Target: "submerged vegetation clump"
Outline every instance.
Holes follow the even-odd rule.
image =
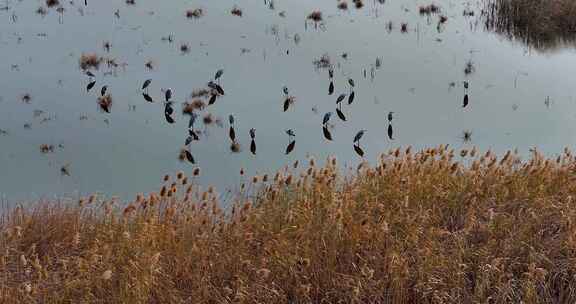
[[[186,11],[186,17],[190,19],[197,19],[203,16],[204,14],[204,13],[203,9],[199,8],[195,8],[197,9],[190,9]]]
[[[538,50],[544,50],[553,49],[567,44],[576,45],[576,1],[570,0],[488,0],[482,12],[483,19],[486,29],[494,31],[511,39],[520,41]]]
[[[307,19],[312,21],[315,23],[321,22],[323,20],[323,16],[321,11],[312,11],[307,17]]]
[[[95,69],[98,70],[100,65],[103,61],[104,59],[96,54],[82,54],[79,61],[80,68],[83,70]]]
[[[419,7],[419,14],[422,15],[430,15],[438,13],[440,10],[440,8],[436,5],[432,3],[432,4],[427,5],[423,5]]]
[[[312,164],[300,169],[285,168],[269,179],[267,175],[249,178],[241,185],[237,199],[224,208],[214,188],[202,189],[183,173],[165,177],[159,190],[122,204],[93,195],[76,201],[21,206],[5,212],[0,223],[0,300],[15,299],[49,302],[156,303],[184,303],[192,298],[199,303],[217,303],[234,298],[244,303],[482,303],[493,301],[507,303],[574,303],[576,283],[576,227],[572,221],[576,217],[575,178],[576,158],[568,149],[552,160],[535,151],[525,160],[512,150],[500,157],[491,152],[479,153],[475,148],[456,151],[442,145],[416,152],[409,149],[397,149],[381,155],[376,165],[361,164],[352,175],[343,175],[335,159],[329,159],[324,166]],[[180,159],[185,160],[191,154],[182,149]]]
[[[242,17],[243,15],[243,13],[241,9],[237,7],[235,7],[231,10],[231,14],[235,16]]]
[[[313,63],[316,69],[328,69],[332,67],[331,59],[329,55],[328,54],[324,54],[319,58],[314,60]]]

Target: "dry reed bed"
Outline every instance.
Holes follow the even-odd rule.
[[[574,44],[576,37],[576,1],[570,0],[485,0],[486,5],[483,11],[484,22],[487,29],[494,30],[509,37],[523,42],[530,46],[543,50],[552,49],[569,43]]]
[[[530,159],[522,161],[513,151],[500,158],[489,152],[481,154],[473,150],[451,151],[445,145],[424,151],[396,150],[382,155],[374,168],[364,164],[352,175],[339,173],[338,164],[331,158],[323,168],[311,161],[306,168],[282,170],[274,176],[258,176],[248,181],[245,188],[260,189],[256,198],[245,195],[226,211],[220,209],[214,189],[202,190],[183,174],[168,179],[159,192],[139,197],[121,209],[114,201],[102,201],[93,196],[73,204],[45,204],[32,208],[16,208],[0,224],[0,302],[89,303],[570,303],[576,302],[576,245],[575,158],[567,149],[556,159],[547,159],[535,151]]]

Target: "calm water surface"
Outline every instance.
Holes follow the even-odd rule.
[[[449,21],[437,31],[438,16],[419,16],[417,7],[429,2],[388,0],[383,4],[369,0],[363,9],[339,11],[334,0],[277,0],[273,11],[262,0],[214,1],[165,1],[139,0],[131,7],[120,1],[84,1],[62,2],[63,14],[50,7],[44,17],[35,12],[44,1],[7,1],[0,12],[0,193],[3,200],[14,201],[98,192],[124,198],[159,187],[162,175],[180,170],[190,174],[197,165],[203,171],[198,183],[216,185],[223,191],[240,183],[239,168],[245,168],[248,176],[270,172],[311,155],[321,160],[332,154],[349,167],[361,161],[352,148],[353,135],[360,129],[368,130],[361,142],[367,161],[374,161],[380,152],[400,146],[424,147],[446,142],[454,147],[472,146],[501,152],[515,147],[525,154],[533,146],[552,156],[575,142],[576,122],[575,77],[576,55],[570,47],[542,53],[483,30],[477,2],[437,1]],[[206,133],[190,147],[198,165],[177,160],[187,134],[188,118],[180,114],[180,106],[194,89],[204,87],[218,69],[225,69],[221,82],[227,94],[203,112],[221,118],[224,127],[196,125]],[[347,78],[355,79],[355,103],[342,105],[348,121],[343,123],[333,114],[333,143],[323,140],[321,124],[323,114],[336,108],[335,99],[341,93],[349,93]],[[94,53],[115,59],[121,66],[111,70],[104,65],[95,73],[97,84],[91,92],[85,92],[89,81],[77,64],[82,53]],[[328,69],[316,69],[313,61],[328,53],[335,68],[335,94],[328,97]],[[168,124],[164,119],[161,89],[171,87],[174,92],[175,124]],[[99,111],[96,102],[102,85],[107,85],[114,101],[110,114]],[[235,115],[237,137],[244,151],[236,153],[229,152],[228,117]],[[297,102],[286,112],[282,112],[283,86],[287,86]],[[296,134],[296,148],[289,156],[283,155],[289,137],[283,132],[291,127]],[[317,8],[325,15],[322,25],[305,24],[305,17]],[[149,91],[156,103],[144,102],[140,88],[146,78],[154,79]],[[257,156],[249,154],[249,128],[256,128]],[[394,111],[394,141],[387,139],[387,112]],[[186,9],[202,8],[206,15],[194,21],[185,17]],[[465,80],[470,82],[470,105],[462,107]],[[41,144],[55,145],[54,153],[41,154]],[[231,16],[230,11],[235,4],[243,10],[243,17]],[[464,130],[472,131],[472,142],[461,141]],[[466,62],[473,61],[474,73],[465,76]],[[465,7],[477,11],[476,17],[463,17]],[[182,54],[180,44],[188,43],[191,52]],[[66,164],[71,176],[63,176],[59,169]],[[402,22],[408,23],[408,33],[400,33]],[[104,40],[111,43],[110,53],[103,49]],[[151,59],[155,68],[149,71],[144,64]],[[32,98],[28,104],[21,100],[26,93]],[[172,44],[161,39],[173,35]],[[381,58],[381,67],[375,68],[376,58]],[[388,21],[394,24],[392,31],[387,30]]]

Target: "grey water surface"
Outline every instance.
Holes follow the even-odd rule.
[[[220,191],[236,188],[243,178],[238,172],[244,167],[247,176],[273,172],[297,160],[304,161],[309,155],[321,160],[332,154],[351,168],[363,160],[353,150],[353,137],[360,129],[368,130],[360,142],[366,154],[363,159],[374,162],[380,153],[400,146],[426,147],[446,143],[455,148],[475,146],[500,152],[517,147],[524,154],[533,146],[551,156],[574,144],[576,132],[576,53],[570,47],[541,52],[483,29],[480,13],[482,5],[476,2],[435,0],[449,21],[438,27],[438,15],[420,16],[418,7],[431,2],[411,0],[366,1],[363,9],[356,9],[350,1],[348,11],[339,10],[334,0],[274,0],[274,9],[264,0],[168,1],[136,0],[134,5],[109,0],[61,1],[62,10],[47,7],[45,16],[36,12],[46,1],[26,0],[2,0],[0,15],[0,197],[6,201],[30,201],[42,198],[83,195],[96,192],[128,199],[137,193],[157,190],[163,175],[182,170],[189,175],[196,166],[202,168],[197,183],[217,186]],[[200,113],[195,127],[202,132],[199,140],[191,143],[190,148],[197,165],[177,159],[187,137],[188,117],[181,114],[181,105],[195,89],[205,87],[219,68],[225,72],[219,81],[226,93]],[[110,69],[104,62],[95,73],[96,86],[89,92],[85,89],[90,80],[78,66],[82,53],[114,58],[118,66]],[[335,111],[337,95],[350,92],[349,78],[354,79],[355,101],[349,106],[346,98],[341,107],[348,121],[343,122],[335,114],[330,118],[331,143],[322,137],[322,119],[325,112]],[[334,69],[335,93],[328,96],[328,69],[315,66],[314,61],[328,54]],[[167,87],[174,91],[174,125],[165,122],[163,91]],[[114,99],[110,114],[100,111],[96,101],[104,84]],[[243,150],[239,153],[230,152],[228,115],[234,114],[237,139]],[[284,155],[289,140],[286,129],[294,130],[296,143],[293,153]],[[141,86],[148,77],[153,80],[148,92],[155,102],[144,101]],[[284,85],[295,98],[294,104],[284,113]],[[306,22],[306,16],[314,10],[323,11],[322,23]],[[249,129],[256,128],[257,156],[250,152]],[[186,9],[202,8],[205,15],[197,19],[186,18]],[[203,126],[202,117],[210,112],[222,125]],[[389,111],[393,111],[393,141],[387,135]],[[464,81],[469,82],[469,104],[463,108]],[[40,145],[53,145],[52,153],[41,153]],[[241,18],[230,13],[234,6],[243,9]],[[462,140],[464,130],[472,133],[469,143]],[[179,50],[182,43],[190,46],[188,54]],[[475,16],[463,16],[465,8],[476,12]],[[472,72],[465,74],[466,63],[472,63]],[[106,40],[112,45],[109,52],[102,47]],[[150,60],[155,67],[150,71],[144,64]],[[407,23],[407,32],[401,32],[401,23]],[[64,166],[70,175],[61,174]]]

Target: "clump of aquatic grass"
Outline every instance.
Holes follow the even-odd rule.
[[[99,107],[103,112],[110,113],[113,101],[112,97],[110,94],[106,94],[103,96],[98,97],[97,103]]]
[[[353,0],[353,2],[355,6],[356,9],[359,9],[363,7],[364,5],[363,1],[361,0]]]
[[[146,69],[150,70],[154,70],[155,65],[154,61],[150,60],[148,60],[145,64]]]
[[[59,0],[46,0],[46,6],[50,8],[55,7],[60,5],[60,4]]]
[[[381,155],[374,166],[363,163],[354,171],[344,175],[335,159],[328,159],[323,166],[313,162],[298,171],[287,167],[271,177],[246,174],[242,193],[225,207],[217,199],[221,196],[212,188],[201,188],[182,173],[164,178],[159,190],[123,203],[92,196],[73,201],[20,206],[5,212],[0,223],[0,300],[22,302],[185,303],[192,299],[198,303],[518,303],[574,303],[576,299],[576,245],[575,156],[567,149],[552,159],[534,151],[524,161],[515,150],[499,156],[492,152],[481,153],[474,148],[457,150],[442,145],[420,151],[397,149]]]
[[[432,3],[433,4],[419,6],[419,14],[422,15],[430,15],[438,13],[440,10],[440,8],[436,5]]]
[[[243,13],[241,9],[238,7],[233,7],[232,11],[231,9],[231,14],[235,16],[242,17]]]
[[[96,54],[82,54],[79,60],[79,64],[81,69],[83,70],[94,69],[98,70],[101,63],[102,63],[104,59]]]
[[[179,48],[181,53],[184,54],[186,54],[190,52],[190,46],[186,43],[181,43]]]
[[[465,76],[468,76],[474,73],[476,69],[475,68],[473,61],[470,58],[465,64],[464,72]]]
[[[482,12],[486,29],[492,30],[505,36],[511,39],[520,41],[539,50],[553,49],[560,46],[568,44],[573,45],[576,40],[576,2],[571,0],[488,0]]]
[[[41,6],[37,8],[36,12],[38,15],[45,16],[47,13],[47,9],[45,7]]]
[[[408,24],[406,23],[401,23],[401,33],[407,33],[408,31]]]
[[[197,9],[190,9],[186,11],[186,17],[190,19],[197,19],[203,16],[204,14],[204,13],[203,9],[199,8],[195,8]]]
[[[195,111],[199,111],[204,109],[206,105],[205,102],[200,99],[195,99],[189,102],[184,102],[182,105],[182,110],[183,114],[187,114],[190,115],[194,113]]]
[[[331,59],[329,55],[328,54],[324,54],[319,58],[314,60],[313,63],[317,70],[318,69],[324,69],[331,68],[332,66]]]
[[[315,23],[321,22],[323,20],[323,16],[321,11],[317,10],[312,12],[307,16],[307,19],[312,21]]]

